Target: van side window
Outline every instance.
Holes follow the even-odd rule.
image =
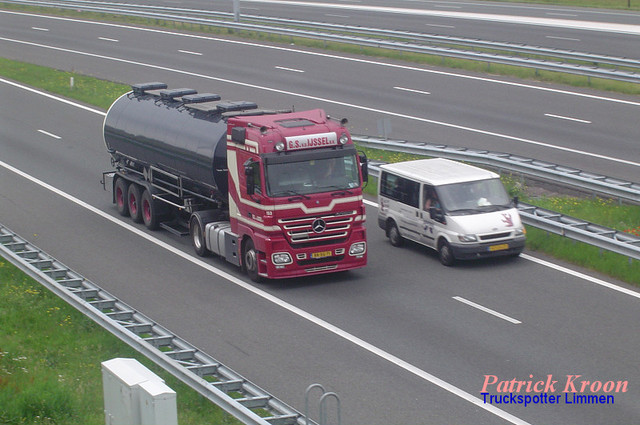
[[[383,172],[381,178],[381,182],[380,191],[382,195],[406,204],[416,208],[419,207],[420,183],[395,175]]]
[[[423,193],[424,211],[428,211],[432,208],[440,209],[442,207],[436,191],[434,187],[425,184],[423,187]]]

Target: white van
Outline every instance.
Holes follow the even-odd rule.
[[[405,238],[437,250],[441,263],[450,267],[457,260],[503,255],[518,256],[525,246],[525,230],[516,207],[517,199],[510,200],[497,174],[480,168],[445,159],[426,159],[382,165],[378,185],[379,208],[378,224],[386,233],[392,245],[400,246]]]

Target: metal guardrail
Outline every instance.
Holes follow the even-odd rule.
[[[573,168],[508,153],[466,148],[447,145],[413,141],[393,140],[387,140],[361,135],[352,135],[352,140],[362,146],[379,149],[420,155],[440,157],[454,160],[470,162],[494,168],[500,171],[505,170],[510,172],[523,174],[532,178],[572,187],[579,190],[598,194],[640,205],[640,184],[622,180]]]
[[[525,203],[519,201],[518,208],[523,223],[537,228],[613,252],[623,255],[631,259],[640,260],[640,237],[632,234],[623,232],[595,224],[556,212]],[[378,177],[381,163],[370,163],[369,172],[371,176]]]
[[[640,260],[640,237],[627,233],[608,228],[552,211],[537,207],[529,204],[519,203],[518,208],[521,218],[524,223],[540,229],[595,246],[599,248],[627,256],[630,259]]]
[[[3,2],[126,15],[229,28],[233,29],[277,34],[286,36],[307,38],[440,56],[525,67],[636,83],[640,81],[640,73],[629,70],[610,68],[602,68],[594,65],[603,64],[640,70],[640,61],[632,59],[524,45],[520,44],[488,41],[387,30],[276,18],[243,15],[243,19],[258,22],[267,22],[269,25],[235,22],[231,21],[234,14],[181,8],[74,0],[66,1],[26,0],[3,0]],[[451,46],[462,46],[512,53],[506,54],[456,48]],[[562,62],[540,59],[537,57],[553,57],[572,62]],[[383,38],[370,38],[357,35],[348,35],[344,33],[365,34]],[[273,24],[292,26],[290,27],[277,27]],[[300,27],[311,28],[316,30],[300,29]],[[527,57],[517,55],[532,55]],[[574,61],[585,62],[580,64]]]
[[[180,338],[104,290],[0,224],[0,254],[21,270],[114,335],[238,419],[247,425],[306,425],[314,422],[208,355]],[[270,416],[261,417],[253,409],[261,409]],[[232,398],[231,392],[241,394],[241,398]]]

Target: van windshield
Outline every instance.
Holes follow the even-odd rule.
[[[452,215],[475,214],[481,212],[487,212],[503,210],[512,208],[511,202],[500,180],[497,178],[491,179],[445,185],[437,187],[437,192],[442,206],[445,211]]]

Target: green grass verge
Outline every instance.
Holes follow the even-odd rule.
[[[352,54],[381,58],[462,70],[492,74],[580,87],[588,87],[596,89],[640,96],[640,84],[588,77],[578,75],[476,61],[458,59],[436,55],[422,54],[333,42],[272,34],[262,32],[230,29],[198,24],[191,24],[171,21],[93,12],[83,12],[75,10],[20,5],[0,2],[2,9],[71,17],[88,20],[113,22],[171,30],[207,34],[223,37],[230,37],[276,43],[282,43]],[[551,0],[547,3],[579,6],[589,3],[615,3],[620,5],[621,0],[579,1],[575,2]],[[632,9],[640,9],[635,3],[640,0],[633,0]]]
[[[543,4],[563,6],[580,7],[605,8],[612,9],[635,10],[640,10],[640,0],[490,0],[496,2],[519,3],[524,3]]]
[[[181,425],[222,424],[241,424],[237,420],[181,382],[158,367],[20,271],[6,260],[0,256],[0,423],[9,425],[32,424],[99,425],[105,424],[102,384],[101,362],[115,358],[135,358],[162,378],[177,394],[178,420]]]

